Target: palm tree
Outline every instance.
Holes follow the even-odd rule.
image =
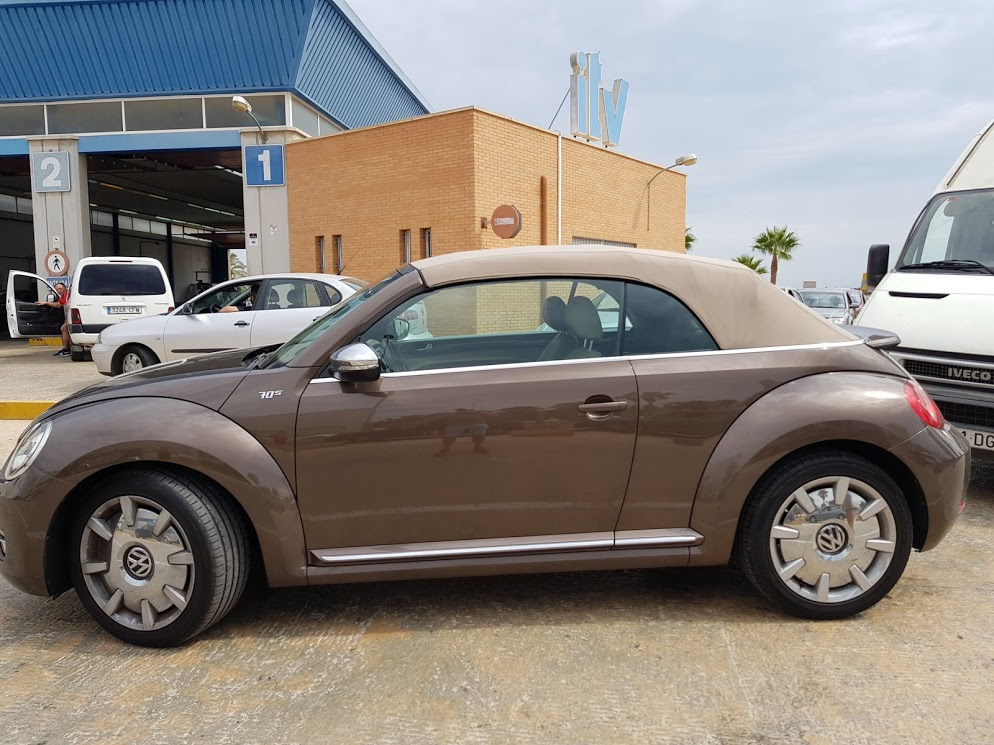
[[[746,266],[761,275],[767,274],[767,268],[763,265],[762,260],[757,257],[747,254],[743,254],[734,258],[733,261],[735,261]]]
[[[771,256],[770,275],[772,284],[776,284],[779,262],[792,260],[792,251],[800,246],[799,239],[793,231],[789,231],[786,226],[781,227],[768,228],[757,236],[751,249]]]
[[[693,249],[694,245],[698,238],[691,232],[691,227],[687,227],[685,230],[685,252],[690,253]]]
[[[229,249],[228,256],[228,279],[234,279],[247,276],[247,268],[245,264],[235,251]]]

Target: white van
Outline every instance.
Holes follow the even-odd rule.
[[[167,313],[174,309],[174,301],[171,286],[162,264],[154,259],[142,257],[87,257],[78,262],[68,281],[70,292],[68,310],[73,361],[82,361],[88,349],[96,343],[101,331],[111,325],[136,318]],[[12,270],[8,275],[6,307],[8,327],[12,338],[59,336],[64,316],[61,309],[49,309],[37,305],[36,301],[49,299],[54,283],[65,279],[52,279],[50,283],[38,275]]]
[[[890,274],[889,245],[871,245],[867,268],[867,284],[874,290],[855,323],[896,332],[902,344],[890,352],[929,391],[948,421],[958,427],[972,443],[974,457],[994,460],[994,332],[990,329],[994,313],[994,121],[973,139],[944,178],[915,222]]]

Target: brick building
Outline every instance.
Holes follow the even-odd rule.
[[[684,251],[685,211],[685,176],[671,170],[659,175],[648,190],[647,183],[662,167],[479,109],[470,107],[289,143],[286,147],[291,268],[295,271],[328,271],[372,280],[408,260],[457,251],[515,245],[602,242],[678,251]],[[500,239],[487,223],[496,207],[513,204],[521,214],[521,230],[513,239]]]

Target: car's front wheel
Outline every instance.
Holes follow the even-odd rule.
[[[145,347],[134,345],[126,348],[122,353],[117,374],[134,372],[159,363],[159,360],[155,353]]]
[[[71,577],[78,595],[92,617],[116,637],[134,644],[157,647],[172,646],[194,636],[220,620],[236,603],[244,588],[249,568],[249,552],[244,523],[224,495],[208,482],[190,476],[147,470],[130,470],[116,473],[94,486],[79,505],[71,529]]]
[[[841,450],[808,454],[775,468],[758,486],[745,506],[739,535],[738,556],[740,567],[758,590],[782,608],[795,615],[818,619],[838,619],[859,613],[882,599],[893,587],[904,571],[912,547],[913,523],[908,504],[899,486],[885,471],[868,460]]]

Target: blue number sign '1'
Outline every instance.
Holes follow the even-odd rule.
[[[250,187],[279,186],[285,185],[284,147],[281,143],[274,145],[248,145],[244,147],[245,167],[245,184]]]

